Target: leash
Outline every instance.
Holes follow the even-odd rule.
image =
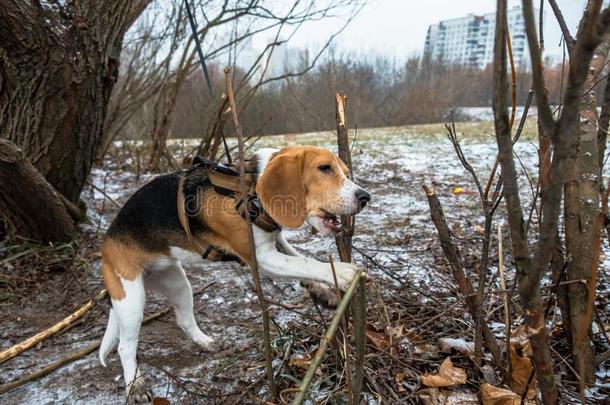
[[[184,2],[188,18],[196,48],[200,64],[202,68],[204,75],[209,91],[211,97],[213,97],[213,90],[211,82],[206,64],[204,55],[201,46],[200,40],[198,34],[197,26],[189,4],[189,0],[184,0]],[[223,132],[221,130],[220,133],[222,140],[225,154],[227,158],[228,163],[231,164],[232,160],[228,145],[225,137]]]
[[[207,176],[215,191],[219,194],[237,199],[239,193],[239,172],[234,168],[230,152],[224,133],[220,132],[225,153],[228,162],[228,166],[223,165],[205,158],[198,156],[193,160],[193,165],[201,168],[207,172]],[[244,174],[246,183],[248,187],[248,195],[244,198],[240,198],[234,206],[240,215],[267,232],[273,232],[281,227],[265,212],[255,191],[256,183],[256,172],[250,171]],[[206,245],[193,236],[190,228],[188,215],[186,211],[184,188],[185,176],[181,176],[178,189],[177,205],[179,220],[186,234],[189,241],[200,253],[204,259],[215,260],[220,260],[228,255],[210,244]],[[185,7],[196,49],[210,95],[213,97],[213,90],[203,51],[202,50],[196,23],[188,0],[184,0]]]

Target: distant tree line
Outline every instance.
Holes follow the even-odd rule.
[[[351,123],[360,127],[378,127],[440,122],[449,119],[451,109],[459,107],[492,107],[492,75],[491,66],[483,70],[471,68],[442,61],[426,60],[416,56],[410,58],[403,64],[398,64],[387,58],[380,57],[372,59],[342,55],[331,52],[328,58],[307,74],[290,77],[258,89],[241,112],[242,126],[251,135],[297,133],[324,130],[334,127],[334,112],[332,100],[335,90],[343,90],[348,96],[348,111]],[[205,87],[202,75],[195,71],[186,81],[177,96],[177,109],[171,136],[175,138],[200,137],[202,130],[215,120],[215,111],[208,108],[211,100],[203,94]],[[558,65],[545,70],[551,105],[558,105],[562,88],[562,66]],[[525,105],[532,80],[530,72],[523,67],[517,67],[516,72],[517,105]],[[454,114],[456,120],[463,120],[468,118],[458,112]],[[152,113],[153,109],[142,109],[143,113]]]

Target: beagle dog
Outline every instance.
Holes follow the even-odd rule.
[[[218,193],[196,167],[182,175],[177,173],[160,176],[139,189],[124,205],[109,228],[102,245],[102,274],[112,305],[99,353],[100,362],[106,367],[106,357],[117,345],[125,380],[128,397],[135,402],[146,401],[148,395],[137,366],[136,353],[145,304],[145,291],[150,290],[162,294],[174,308],[177,324],[189,338],[207,350],[213,348],[213,339],[200,330],[194,317],[192,290],[180,261],[184,251],[198,252],[197,246],[209,245],[249,265],[253,263],[249,245],[249,230],[247,222],[237,211],[235,198]],[[253,158],[256,178],[255,192],[264,210],[280,227],[295,228],[307,223],[325,236],[333,236],[340,229],[338,216],[358,213],[370,200],[370,194],[349,179],[347,167],[336,155],[324,148],[308,146],[295,146],[282,149],[260,149]],[[281,229],[265,230],[253,224],[253,236],[257,261],[261,273],[275,279],[301,279],[312,293],[333,292],[328,286],[335,285],[330,264],[301,256],[282,236]],[[345,289],[358,269],[354,264],[338,262],[335,266],[339,287]],[[188,209],[189,236],[180,223],[178,194],[182,189]]]

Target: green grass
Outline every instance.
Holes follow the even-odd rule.
[[[442,139],[447,135],[443,122],[434,124],[426,124],[378,128],[350,129],[350,138],[356,136],[357,141],[373,141],[383,144],[388,144],[393,142],[399,137],[418,139],[427,138],[435,138]],[[277,135],[262,137],[258,142],[259,147],[275,147],[288,144],[317,145],[335,144],[337,138],[333,129],[327,131],[299,134]],[[494,125],[492,121],[479,121],[477,122],[466,122],[456,123],[456,129],[461,139],[468,140],[494,142]],[[526,120],[521,139],[534,139],[537,135],[537,126],[535,117]],[[515,122],[515,130],[519,123]]]

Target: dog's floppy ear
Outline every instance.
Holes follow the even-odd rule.
[[[263,207],[276,222],[282,226],[290,228],[297,228],[304,223],[306,212],[305,199],[306,191],[302,176],[303,164],[303,154],[281,151],[271,159],[257,182],[256,190]]]

